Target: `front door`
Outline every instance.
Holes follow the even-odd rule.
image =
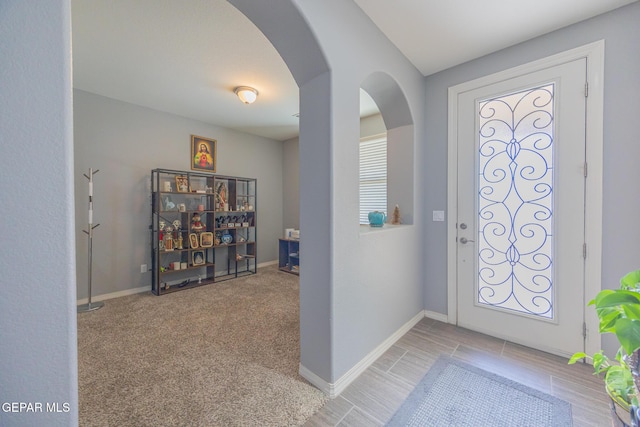
[[[585,104],[586,59],[582,58],[514,78],[488,84],[459,94],[457,105],[458,184],[457,193],[457,322],[461,326],[559,355],[569,355],[584,348],[584,322],[585,148]]]

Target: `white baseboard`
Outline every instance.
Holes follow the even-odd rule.
[[[262,262],[264,263],[260,263],[256,266],[259,268],[270,266],[276,264],[278,264],[279,261],[277,260],[271,260],[273,261]]]
[[[92,296],[92,301],[102,301],[125,296],[131,295],[144,292],[152,290],[150,286],[144,286],[142,287],[134,288],[96,296]],[[260,268],[276,264],[278,263],[278,260],[270,261],[258,264],[256,268]],[[85,298],[77,300],[77,305],[80,305],[88,303],[88,298]]]
[[[299,374],[327,395],[332,399],[336,397],[361,374],[393,345],[397,341],[422,319],[425,317],[425,312],[421,311],[406,323],[354,366],[334,383],[329,383],[316,375],[301,364],[299,366]]]
[[[151,291],[151,286],[144,286],[136,288],[100,295],[96,296],[92,296],[92,301],[102,301],[115,298]],[[77,304],[80,305],[88,303],[88,298],[85,298],[77,300]]]
[[[331,394],[331,385],[327,382],[321,378],[305,367],[300,363],[299,366],[299,374],[317,388],[322,392],[328,396],[333,397]]]
[[[436,312],[430,311],[425,310],[425,317],[445,323],[450,323],[447,315]]]

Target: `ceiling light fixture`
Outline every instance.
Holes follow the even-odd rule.
[[[256,89],[246,86],[240,86],[236,88],[235,87],[234,92],[243,103],[247,104],[251,104],[256,100],[258,93]]]

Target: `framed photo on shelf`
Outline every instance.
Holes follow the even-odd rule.
[[[189,192],[188,177],[183,175],[176,175],[176,178],[175,176],[177,191],[180,192]]]
[[[190,248],[194,249],[199,247],[199,243],[197,234],[193,233],[192,232],[189,236]]]
[[[204,232],[200,234],[200,246],[203,247],[209,247],[213,246],[213,233],[211,232]]]
[[[194,170],[215,173],[216,171],[216,150],[217,140],[202,137],[194,135],[191,135],[191,169]]]
[[[194,266],[203,265],[205,264],[205,256],[204,251],[194,251],[192,254],[192,263]]]

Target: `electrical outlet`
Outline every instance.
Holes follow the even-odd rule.
[[[146,273],[148,271],[147,264],[142,264],[140,268],[141,273]]]

